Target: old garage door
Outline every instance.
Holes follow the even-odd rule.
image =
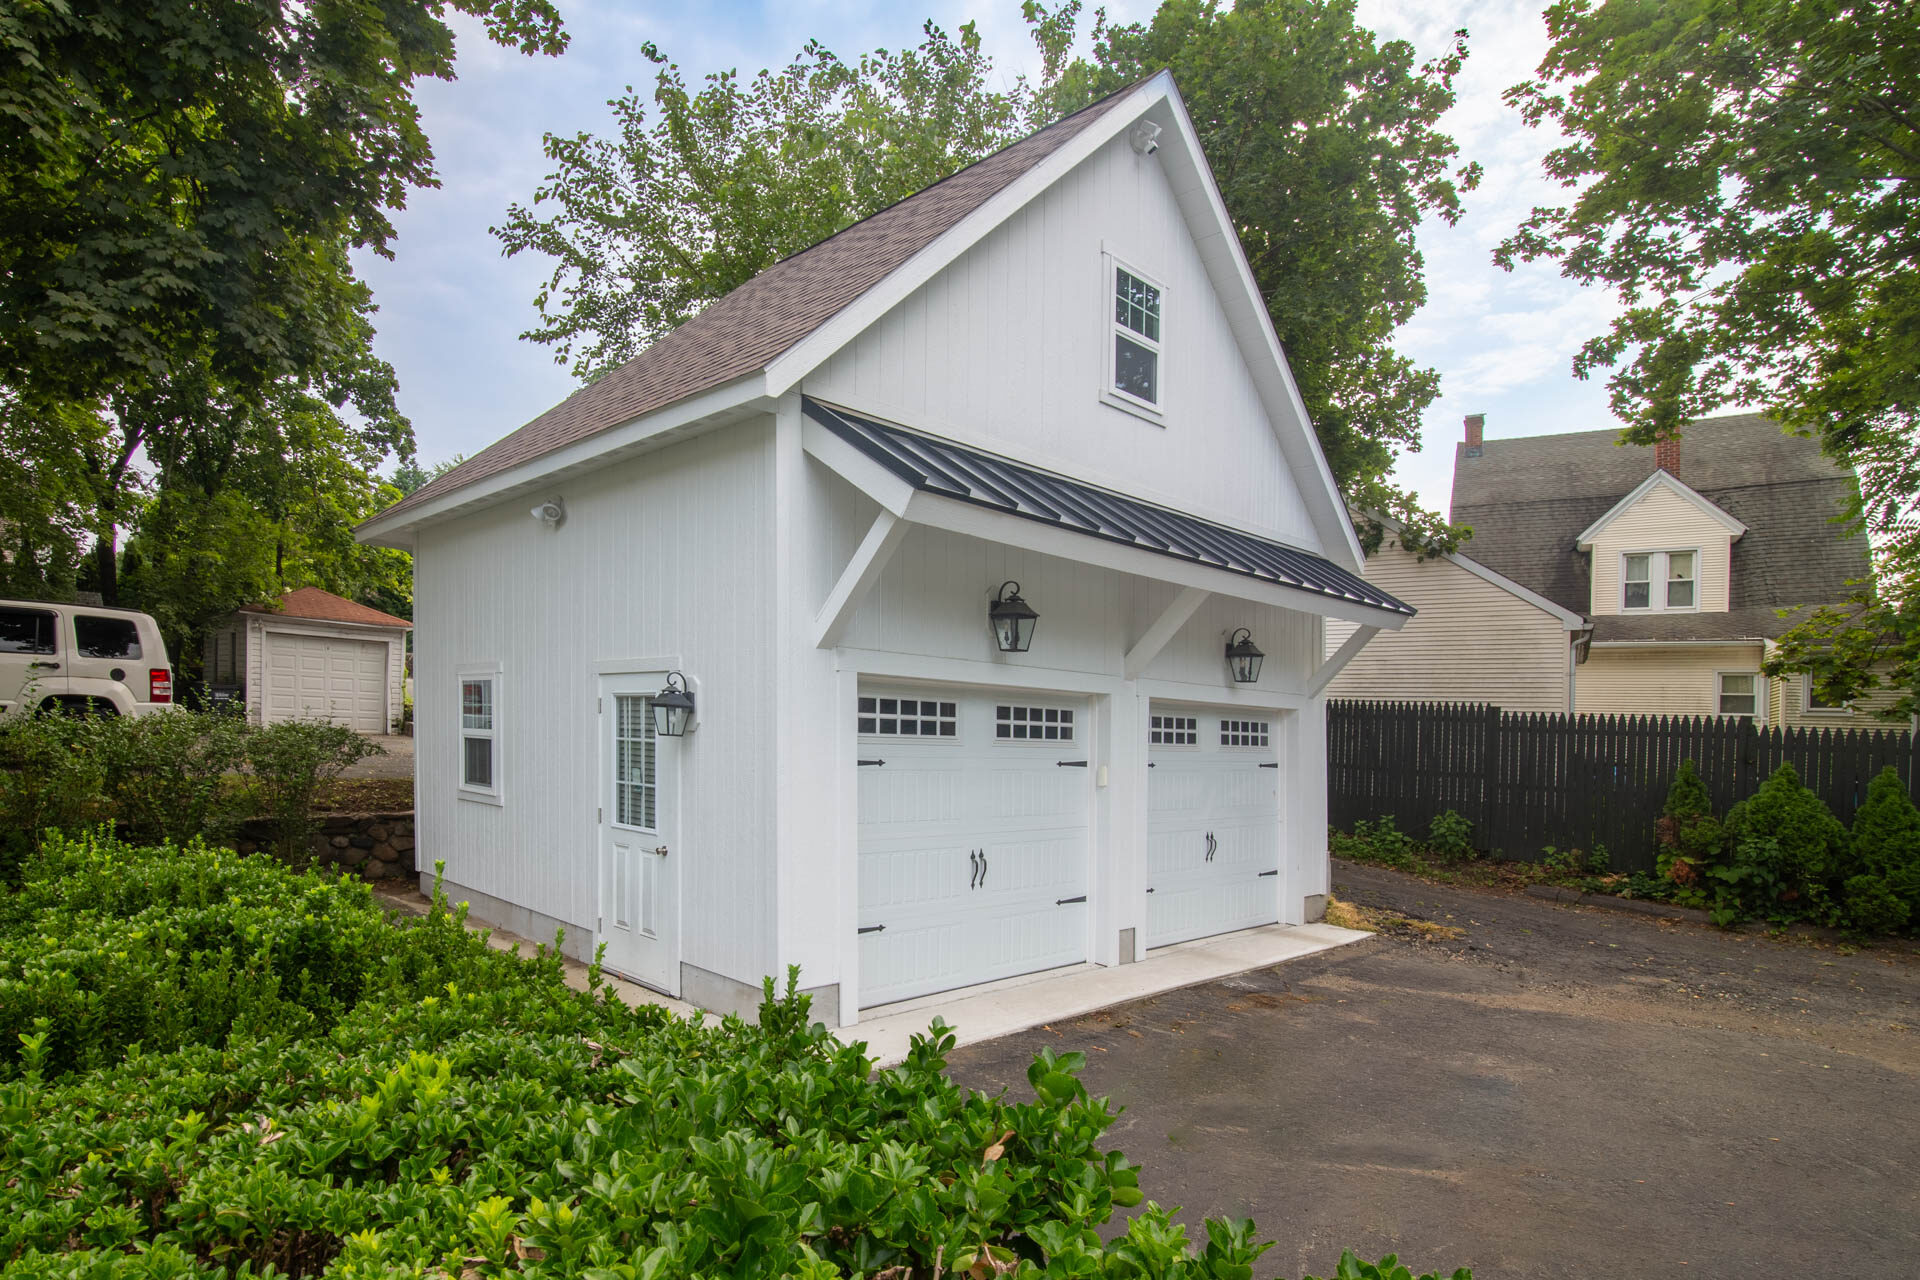
[[[1089,779],[1084,701],[1031,695],[999,696],[949,689],[861,688],[859,699],[859,899],[861,1004],[867,1006],[1083,961],[1087,946]]]
[[[322,636],[305,633],[269,631],[264,636],[267,690],[262,715],[268,723],[299,718],[327,719],[370,734],[387,731],[386,710],[388,645],[384,642]]]
[[[1278,919],[1279,811],[1273,713],[1155,704],[1149,716],[1149,819],[1146,947],[1154,947],[1274,922]]]

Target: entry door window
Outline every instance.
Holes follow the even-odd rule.
[[[657,745],[650,696],[623,694],[615,696],[616,720],[615,726],[614,779],[615,821],[623,826],[651,830],[657,829]]]

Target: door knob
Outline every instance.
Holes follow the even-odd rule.
[[[652,853],[665,857],[669,852],[668,846],[664,844],[653,849]]]

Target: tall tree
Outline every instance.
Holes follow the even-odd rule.
[[[997,81],[971,24],[952,38],[930,23],[918,48],[843,61],[815,42],[791,66],[744,81],[732,73],[712,76],[697,93],[654,47],[655,89],[614,100],[615,135],[546,138],[553,170],[528,205],[514,205],[496,232],[509,253],[543,252],[556,263],[536,301],[542,322],[523,336],[556,346],[556,358],[589,380],[626,360],[667,330],[763,269],[1109,91],[1170,65],[1184,92],[1337,478],[1356,507],[1395,513],[1436,544],[1451,546],[1460,532],[1422,514],[1385,480],[1399,451],[1417,448],[1420,411],[1437,396],[1438,378],[1392,351],[1391,335],[1426,298],[1413,228],[1427,213],[1452,222],[1479,168],[1455,165],[1456,145],[1436,127],[1465,53],[1463,33],[1440,59],[1421,67],[1405,42],[1381,43],[1356,24],[1351,0],[1245,0],[1230,11],[1215,0],[1168,0],[1150,26],[1111,27],[1097,17],[1091,58],[1071,60],[1080,5],[1074,0],[1055,9],[1024,5],[1047,69],[1041,85]]]
[[[1609,369],[1613,405],[1636,443],[1679,433],[1685,422],[1729,403],[1762,405],[1789,430],[1819,437],[1830,456],[1859,470],[1863,490],[1848,522],[1873,540],[1878,579],[1845,608],[1827,608],[1788,635],[1770,670],[1813,670],[1827,696],[1844,700],[1890,681],[1904,693],[1894,714],[1911,714],[1920,685],[1920,197],[1920,8],[1902,0],[1560,0],[1546,14],[1552,45],[1535,78],[1508,91],[1530,124],[1556,126],[1571,139],[1547,157],[1547,172],[1577,193],[1563,206],[1538,209],[1496,253],[1501,264],[1550,259],[1572,280],[1614,289],[1626,307],[1609,331],[1586,342],[1574,364],[1580,377]]]

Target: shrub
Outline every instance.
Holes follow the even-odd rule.
[[[1909,923],[1910,911],[1906,902],[1890,888],[1886,880],[1876,875],[1856,875],[1845,882],[1842,901],[1845,920],[1851,929],[1867,934],[1891,934],[1901,932]]]
[[[1414,840],[1399,830],[1394,817],[1386,816],[1375,821],[1357,820],[1351,833],[1330,832],[1330,850],[1334,856],[1357,861],[1363,861],[1410,870],[1416,863]]]
[[[364,889],[219,850],[132,849],[111,841],[50,840],[0,914],[0,989],[30,1020],[0,1078],[0,1253],[10,1276],[223,1277],[236,1275],[667,1276],[780,1276],[1028,1274],[1106,1280],[1247,1280],[1264,1248],[1250,1222],[1209,1221],[1197,1251],[1167,1211],[1148,1204],[1108,1243],[1100,1237],[1115,1208],[1139,1204],[1138,1167],[1099,1143],[1117,1112],[1080,1083],[1081,1054],[1043,1051],[1027,1072],[1032,1102],[967,1092],[943,1074],[953,1035],[938,1022],[886,1071],[812,1021],[794,973],[780,996],[769,979],[758,1027],[732,1017],[716,1025],[623,1006],[590,971],[587,990],[570,989],[554,956],[527,959],[490,950],[438,897],[428,918],[387,923]],[[120,1038],[111,1049],[85,1044],[107,1024],[99,1007],[147,1000],[192,972],[196,994],[171,1005],[176,1047]],[[1392,1258],[1376,1266],[1343,1256],[1339,1277],[1407,1277]],[[72,962],[34,969],[27,958],[47,938],[76,951]],[[249,991],[249,1017],[231,1017],[222,973]],[[145,928],[177,942],[122,952]]]
[[[41,831],[52,829],[78,830],[107,819],[109,811],[105,795],[106,757],[95,744],[110,722],[102,717],[14,715],[0,718],[0,823],[3,827],[4,851],[0,853],[7,879],[11,880]]]
[[[1889,766],[1870,782],[1865,800],[1855,815],[1851,831],[1852,871],[1881,878],[1895,896],[1905,903],[1910,919],[1920,924],[1920,816],[1896,770]]]
[[[1475,851],[1472,841],[1472,822],[1456,811],[1449,810],[1434,816],[1430,823],[1427,841],[1428,849],[1445,861],[1459,861],[1469,859]]]
[[[1701,885],[1706,871],[1725,858],[1727,841],[1725,830],[1712,813],[1710,798],[1693,760],[1685,759],[1677,769],[1661,814],[1655,825],[1657,873],[1683,890],[1682,896],[1705,900]]]
[[[121,828],[133,837],[160,843],[184,844],[197,837],[215,840],[227,837],[245,814],[248,801],[232,776],[245,759],[245,724],[231,715],[178,708],[160,714],[102,721],[96,742],[106,765],[106,795]]]
[[[1778,884],[1778,897],[1771,910],[1761,908],[1759,913],[1817,917],[1827,900],[1827,882],[1842,870],[1847,854],[1846,831],[1819,797],[1802,786],[1792,765],[1782,764],[1754,795],[1730,811],[1726,826],[1735,849],[1734,863],[1763,861]],[[1762,849],[1756,841],[1777,844],[1777,852]]]
[[[254,780],[256,798],[261,812],[273,821],[278,854],[299,866],[307,858],[309,837],[316,828],[311,816],[320,785],[337,777],[348,766],[371,755],[382,754],[384,750],[348,727],[321,721],[299,720],[276,723],[254,731],[247,739],[245,756]]]

